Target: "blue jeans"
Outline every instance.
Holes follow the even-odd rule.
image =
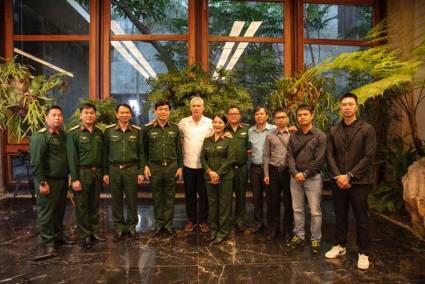
[[[291,175],[290,188],[291,186],[292,203],[294,215],[294,234],[305,240],[305,209],[304,200],[306,195],[311,214],[311,240],[321,241],[321,234],[322,214],[320,205],[321,201],[322,179],[320,174],[317,174],[306,179],[304,183],[298,183]]]

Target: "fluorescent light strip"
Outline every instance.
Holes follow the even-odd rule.
[[[218,62],[215,69],[219,69],[223,67],[227,61],[232,50],[234,46],[235,42],[226,42],[224,46]],[[235,21],[232,27],[231,31],[229,35],[232,36],[239,36],[245,23],[245,21]],[[218,74],[216,70],[213,75],[213,77],[215,80],[218,76]]]
[[[133,56],[139,61],[142,66],[139,65],[133,58],[125,49],[122,44],[116,41],[114,42],[112,41],[111,43],[124,58],[126,60],[137,70],[146,78],[153,77],[157,77],[156,73],[134,44],[133,42],[129,41],[124,41],[125,45]],[[81,5],[74,0],[66,0],[87,22],[90,22],[90,15],[84,9]],[[119,26],[117,22],[114,19],[111,23],[111,27],[112,31],[116,34],[126,34]],[[140,71],[143,70],[143,72]]]
[[[125,58],[128,62],[129,63],[146,78],[149,78],[149,74],[138,64],[128,52],[122,44],[118,41],[111,41],[112,46]]]
[[[156,78],[157,76],[156,72],[153,69],[149,63],[141,53],[136,46],[132,41],[123,41],[124,45],[128,48],[130,52],[145,69],[146,69],[147,73],[149,73],[150,77]],[[111,27],[112,31],[116,34],[125,34],[125,33],[114,19],[112,22],[111,20]]]
[[[72,73],[61,68],[46,61],[32,55],[21,50],[17,48],[14,48],[14,52],[20,54],[44,65],[61,73],[70,77],[74,77],[73,73]]]
[[[235,51],[233,55],[225,69],[228,70],[232,70],[237,62],[244,51],[248,44],[248,42],[240,42],[237,46]],[[252,21],[244,35],[244,37],[253,37],[253,36],[258,29],[262,23],[262,21]]]

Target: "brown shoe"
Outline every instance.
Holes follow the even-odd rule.
[[[193,222],[189,222],[185,225],[184,229],[186,232],[190,232],[194,230],[193,229],[198,225],[193,223]]]
[[[201,232],[206,233],[210,232],[209,231],[209,227],[208,224],[204,223],[202,223],[201,222],[200,227]]]

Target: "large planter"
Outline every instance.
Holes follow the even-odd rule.
[[[403,176],[402,182],[403,184],[403,198],[406,203],[406,208],[410,215],[412,224],[413,230],[422,236],[425,236],[425,157],[413,163],[408,169],[407,175]]]

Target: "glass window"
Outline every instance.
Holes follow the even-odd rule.
[[[252,95],[254,105],[264,105],[268,100],[268,96],[275,87],[275,80],[283,76],[284,56],[284,45],[279,43],[236,43],[228,42],[226,43],[210,43],[209,48],[210,52],[209,56],[211,73],[217,68],[224,68],[233,72],[236,81],[248,90]]]
[[[318,4],[304,4],[304,32],[305,38],[341,39],[359,40],[363,38],[372,27],[372,7],[368,6],[354,6],[340,5]]]
[[[144,114],[144,104],[150,88],[147,82],[147,78],[155,78],[158,74],[173,70],[179,70],[187,65],[187,42],[163,41],[152,42],[130,41],[111,41],[111,96],[117,102],[121,102],[129,104],[133,109],[133,116],[134,123],[142,125],[154,118],[149,114]]]
[[[18,57],[18,62],[32,66],[35,70],[35,74],[45,74],[49,75],[59,73],[64,73],[63,79],[66,83],[67,87],[65,91],[59,94],[52,94],[58,104],[63,108],[66,122],[78,106],[80,98],[87,98],[89,95],[89,46],[88,42],[15,42],[15,53]]]
[[[75,34],[89,34],[89,23],[90,19],[89,14],[89,1],[87,0],[82,1],[74,0],[57,0],[53,1],[49,0],[14,0],[14,34],[54,34],[58,35]]]
[[[368,47],[360,46],[348,46],[328,45],[306,44],[304,46],[304,63],[307,67],[309,66],[313,66],[324,61],[326,59],[330,57],[334,57],[342,53],[352,52],[360,50],[363,50]]]
[[[238,36],[283,37],[283,32],[284,28],[283,23],[284,15],[283,3],[275,2],[266,2],[219,0],[210,0],[208,9],[209,25],[209,34],[215,35]]]
[[[117,0],[112,2],[111,9],[111,30],[112,34],[187,34],[188,20],[188,0],[164,0],[150,1],[146,0],[130,1]]]

